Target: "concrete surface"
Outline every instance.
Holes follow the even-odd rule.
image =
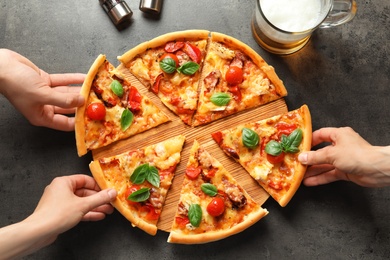
[[[239,39],[254,48],[269,63],[273,65],[289,91],[286,101],[290,110],[297,108],[305,103],[309,105],[313,119],[313,129],[329,126],[351,126],[373,145],[390,145],[390,115],[389,111],[390,91],[389,77],[390,1],[358,0],[358,13],[353,21],[340,27],[316,31],[308,45],[301,51],[291,56],[279,57],[266,52],[257,45],[251,35],[250,21],[256,1],[232,0],[210,1],[206,0],[190,1],[169,0],[164,2],[161,17],[148,16],[139,11],[137,1],[126,1],[134,13],[132,23],[125,29],[117,30],[99,5],[99,1],[76,0],[58,1],[1,1],[0,3],[0,47],[14,50],[29,58],[40,67],[50,73],[69,72],[87,72],[94,59],[101,53],[105,53],[110,61],[117,65],[116,57],[139,43],[168,32],[187,29],[204,29],[225,33]],[[247,259],[387,259],[390,255],[390,188],[375,189],[363,188],[350,183],[340,182],[319,187],[301,187],[287,208],[280,208],[271,198],[263,205],[271,212],[268,216],[244,232],[221,241],[203,245],[184,246],[166,243],[168,233],[160,232],[154,238],[133,227],[117,212],[100,222],[92,223],[82,223],[60,236],[54,244],[31,255],[25,259]],[[64,133],[32,126],[20,115],[4,97],[0,95],[0,227],[20,221],[33,211],[46,185],[56,176],[77,173],[89,173],[88,166],[91,156],[77,158],[73,133]]]

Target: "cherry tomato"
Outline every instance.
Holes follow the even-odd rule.
[[[160,82],[163,77],[163,74],[162,73],[158,75],[154,83],[153,84],[152,88],[151,86],[151,91],[156,94],[158,94],[160,85]]]
[[[173,59],[175,62],[177,68],[179,64],[179,60],[178,58],[175,54],[169,53],[165,53],[161,58],[160,60],[165,60],[163,59],[169,58]]]
[[[183,228],[188,224],[190,223],[189,218],[187,217],[176,217],[175,220],[178,226],[182,228]]]
[[[225,209],[224,199],[223,201],[223,199],[219,197],[214,197],[210,203],[209,203],[207,207],[207,211],[211,216],[216,217],[222,215]]]
[[[200,167],[196,167],[191,166],[187,167],[185,173],[188,178],[192,180],[194,180],[198,177],[202,170]]]
[[[140,186],[138,185],[134,185],[130,186],[126,191],[125,194],[125,198],[128,203],[128,204],[133,205],[137,205],[138,203],[139,202],[135,202],[128,199],[129,196],[136,191],[140,189]]]
[[[229,93],[230,91],[233,95],[234,100],[236,100],[236,102],[241,102],[242,98],[242,94],[240,88],[237,86],[232,86],[234,87],[229,87]]]
[[[165,45],[164,50],[167,52],[171,52],[171,53],[175,52],[180,49],[184,46],[184,42],[169,42]]]
[[[129,107],[131,111],[136,111],[140,110],[142,99],[142,97],[138,91],[135,87],[131,86],[130,92],[128,98],[129,103]]]
[[[211,134],[212,138],[216,141],[218,145],[221,145],[222,143],[223,137],[222,132],[218,131],[220,132],[216,132]]]
[[[297,125],[295,124],[289,124],[284,122],[280,122],[275,125],[275,126],[278,130],[278,137],[280,138],[283,134],[287,136],[293,132],[297,127]]]
[[[156,209],[151,205],[147,204],[148,205],[144,205],[141,210],[142,210],[147,213],[145,217],[148,220],[158,220],[160,215],[160,211]]]
[[[95,120],[102,120],[104,119],[106,114],[106,110],[105,106],[101,103],[92,103],[88,105],[87,110],[87,115],[90,119]]]
[[[229,68],[226,73],[225,76],[226,81],[230,84],[232,85],[236,85],[240,84],[243,80],[243,71],[240,67],[236,66],[229,66]]]
[[[282,162],[284,160],[285,154],[286,153],[282,152],[277,156],[272,156],[274,155],[267,154],[267,159],[270,163],[275,164]]]
[[[186,42],[184,47],[183,50],[191,59],[193,61],[199,64],[201,61],[201,52],[198,47],[188,42]]]

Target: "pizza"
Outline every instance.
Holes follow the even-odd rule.
[[[242,231],[255,223],[263,217],[268,214],[268,211],[257,204],[235,180],[227,170],[195,140],[190,152],[189,160],[186,167],[184,180],[182,184],[178,206],[168,240],[170,243],[193,244],[205,243],[222,239]]]
[[[201,30],[190,30],[165,34],[143,43],[130,50],[118,58],[121,63],[117,70],[127,70],[151,91],[158,95],[164,105],[181,118],[182,121],[188,125],[195,126],[203,125],[232,114],[268,103],[287,95],[285,87],[275,72],[274,68],[270,66],[249,46],[234,38],[223,34]]]
[[[198,92],[198,85],[201,73],[201,69],[207,46],[208,31],[198,30],[185,33],[181,32],[176,32],[160,36],[150,41],[145,42],[132,49],[118,58],[134,76],[138,78],[140,82],[150,89],[153,93],[157,94],[161,101],[185,123],[191,125],[193,115],[197,108]]]
[[[255,122],[244,123],[229,129],[224,130],[212,133],[212,137],[225,153],[239,162],[260,185],[282,206],[286,206],[298,189],[303,179],[306,167],[300,163],[297,158],[300,152],[311,150],[312,130],[310,112],[306,104],[301,107],[283,114],[275,116]]]
[[[232,37],[219,33],[212,32],[206,57],[203,65],[202,76],[199,86],[200,91],[197,111],[194,116],[193,123],[194,126],[206,124],[229,115],[265,104],[287,95],[287,92],[282,82],[277,76],[273,67],[268,65],[255,51],[245,44]]]
[[[112,203],[115,208],[135,226],[143,230],[149,234],[155,235],[157,231],[157,224],[169,189],[175,174],[176,167],[180,161],[182,148],[186,138],[182,135],[178,135],[165,141],[142,148],[131,150],[118,155],[96,159],[90,163],[90,169],[94,178],[101,189],[114,188],[118,193],[117,197]]]
[[[77,108],[75,119],[75,128],[77,152],[80,157],[85,154],[90,150],[94,150],[108,145],[114,142],[134,135],[140,133],[164,123],[170,121],[169,117],[163,112],[146,96],[141,94],[137,88],[124,79],[114,73],[114,66],[106,60],[106,55],[99,55],[91,67],[81,88],[81,95],[84,96],[86,103],[81,107]]]

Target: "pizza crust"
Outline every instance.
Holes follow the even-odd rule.
[[[157,226],[151,224],[146,222],[141,219],[137,218],[135,218],[131,211],[124,207],[120,200],[117,197],[111,204],[127,219],[131,222],[133,227],[137,227],[143,230],[149,234],[154,236],[157,232]],[[98,161],[92,161],[89,166],[93,176],[96,181],[101,189],[115,188],[117,187],[111,187],[107,185],[107,183],[104,178],[104,174],[102,170]]]
[[[301,152],[306,151],[311,151],[312,133],[312,126],[311,115],[309,109],[307,105],[303,105],[300,109],[300,113],[304,121],[303,128],[303,139],[301,145]],[[293,197],[300,186],[305,174],[307,166],[300,163],[298,163],[294,173],[294,179],[291,184],[290,188],[286,194],[281,198],[279,202],[280,206],[285,207]]]
[[[168,33],[157,37],[149,41],[147,41],[138,45],[117,58],[121,63],[126,64],[139,54],[143,53],[147,50],[151,48],[155,48],[160,47],[168,42],[173,41],[199,40],[203,40],[209,37],[210,32],[206,30],[187,30],[185,31],[180,31]]]
[[[77,151],[79,158],[87,153],[87,147],[85,141],[85,125],[84,116],[87,105],[89,94],[94,78],[98,71],[100,67],[106,59],[106,55],[100,54],[96,59],[90,68],[87,74],[80,91],[80,94],[84,97],[85,101],[84,105],[76,109],[75,118],[75,135]]]
[[[262,218],[268,214],[268,212],[266,209],[259,207],[259,209],[250,213],[244,220],[244,221],[227,230],[221,230],[215,231],[194,235],[190,235],[182,234],[178,232],[172,230],[168,238],[168,243],[192,244],[199,244],[211,242],[216,241],[241,232],[254,224]]]
[[[282,97],[287,95],[287,91],[284,85],[282,80],[277,76],[273,67],[267,64],[267,62],[256,52],[250,47],[244,43],[230,36],[221,33],[215,32],[211,32],[211,40],[216,42],[220,42],[225,44],[228,46],[232,46],[233,48],[241,50],[245,54],[250,57],[255,64],[264,72],[274,85],[277,91],[280,95]]]

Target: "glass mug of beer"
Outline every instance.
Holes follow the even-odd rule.
[[[252,19],[252,32],[255,39],[260,46],[269,52],[282,55],[294,53],[304,47],[309,40],[312,32],[318,28],[327,28],[343,24],[353,19],[357,10],[357,6],[355,0],[256,0],[256,7],[254,15]]]

